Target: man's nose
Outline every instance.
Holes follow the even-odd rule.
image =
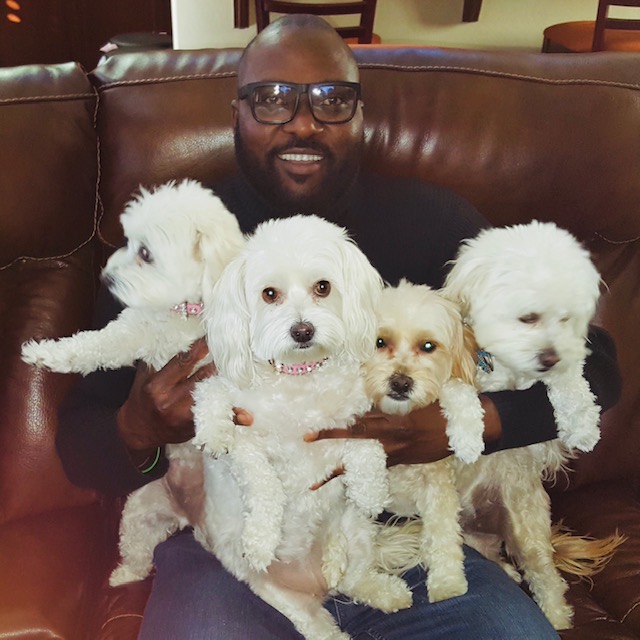
[[[283,126],[284,130],[294,134],[301,138],[309,137],[317,134],[323,130],[324,125],[316,120],[312,113],[308,95],[306,94],[300,96],[297,110],[292,120]]]

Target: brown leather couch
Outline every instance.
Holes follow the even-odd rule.
[[[127,639],[135,637],[148,591],[148,582],[116,590],[104,588],[106,575],[114,563],[118,502],[70,485],[53,448],[57,407],[74,377],[39,372],[20,362],[19,345],[29,337],[64,336],[90,323],[97,275],[104,258],[122,239],[117,216],[134,188],[185,176],[207,180],[235,170],[230,118],[238,50],[117,54],[89,75],[74,64],[0,69],[0,323],[2,333],[0,387],[0,638]],[[496,224],[524,222],[534,218],[559,222],[588,244],[608,286],[597,317],[617,341],[624,382],[622,401],[603,417],[603,438],[594,452],[578,459],[568,485],[553,489],[554,513],[579,532],[606,535],[617,529],[630,538],[591,586],[574,584],[569,595],[576,605],[576,629],[562,634],[565,639],[640,639],[640,505],[637,487],[640,454],[640,57],[630,54],[545,55],[383,47],[357,47],[366,104],[366,163],[378,171],[417,176],[455,188]]]

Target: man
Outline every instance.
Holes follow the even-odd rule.
[[[266,28],[247,48],[238,69],[238,94],[232,105],[236,148],[241,174],[212,186],[248,232],[264,219],[312,212],[346,227],[385,279],[395,283],[401,276],[436,287],[441,286],[447,261],[454,257],[460,240],[474,235],[488,223],[467,203],[448,191],[412,180],[372,176],[360,170],[363,135],[363,104],[359,94],[358,68],[348,47],[325,21],[308,16],[288,16]],[[193,434],[190,393],[197,378],[214,373],[209,366],[190,377],[193,366],[207,351],[199,342],[190,351],[173,359],[160,371],[98,372],[87,377],[70,399],[61,416],[57,445],[69,476],[77,483],[122,495],[162,475],[167,467],[160,448],[167,443],[187,441]],[[144,639],[290,639],[299,637],[289,622],[227,573],[186,532],[157,547],[155,559],[157,572],[140,637]],[[558,637],[537,607],[500,568],[468,549],[466,567],[470,587],[467,595],[435,604],[427,603],[424,573],[417,569],[405,576],[414,590],[414,607],[391,615],[335,599],[326,604],[344,630],[356,638],[410,639],[415,638],[553,638]],[[372,414],[362,419],[353,432],[327,432],[320,437],[380,437],[388,453],[390,464],[430,462],[448,455],[444,421],[437,406],[430,406],[401,420],[401,430],[391,417]],[[540,385],[523,392],[503,392],[484,396],[487,451],[523,445],[556,437],[553,415],[544,388]],[[618,389],[615,353],[605,332],[593,330],[587,376],[603,408],[615,402]],[[105,295],[98,312],[104,325],[120,308]],[[252,419],[239,410],[238,423],[249,425]]]

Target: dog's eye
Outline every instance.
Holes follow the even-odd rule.
[[[570,318],[570,317],[567,316],[560,319],[560,320],[561,323],[565,323],[569,322]]]
[[[387,344],[383,338],[379,337],[378,336],[376,343],[376,348],[378,349],[382,349],[386,347],[388,345]]]
[[[436,350],[436,344],[430,341],[426,341],[420,345],[420,350],[426,353],[431,353]]]
[[[147,247],[143,245],[141,245],[138,250],[137,254],[140,259],[144,262],[149,264],[152,260],[151,254]]]
[[[529,324],[533,324],[537,323],[540,319],[540,315],[536,313],[531,313],[522,316],[518,319],[522,323]]]
[[[279,292],[276,288],[270,287],[266,287],[262,292],[262,297],[264,301],[270,304],[276,302],[279,298]]]
[[[331,290],[331,283],[325,280],[321,280],[316,283],[313,290],[314,294],[319,297],[327,297]]]

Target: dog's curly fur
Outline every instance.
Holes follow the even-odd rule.
[[[375,404],[385,413],[404,414],[440,399],[442,411],[447,417],[451,447],[455,452],[458,444],[466,454],[469,450],[465,441],[471,441],[476,460],[478,453],[476,442],[482,443],[483,411],[474,385],[475,367],[475,353],[472,340],[465,339],[466,333],[458,307],[428,287],[401,281],[398,287],[384,289],[380,306],[377,352],[364,365],[366,387]],[[462,533],[459,521],[460,502],[456,488],[452,460],[448,458],[431,464],[393,466],[389,471],[392,502],[388,510],[401,516],[419,516],[423,523],[420,533],[420,559],[427,569],[427,587],[429,600],[433,602],[465,594],[468,587],[463,564]],[[384,549],[384,537],[380,537],[379,546]]]
[[[102,273],[103,281],[126,308],[102,330],[85,331],[57,340],[31,341],[22,346],[24,361],[59,372],[78,372],[84,375],[98,369],[115,369],[132,365],[140,359],[158,370],[205,333],[201,315],[187,313],[186,304],[201,304],[203,289],[210,290],[225,266],[244,246],[244,239],[236,219],[213,193],[194,180],[185,180],[179,183],[172,181],[151,190],[143,188],[126,206],[120,218],[128,244],[110,256]],[[187,500],[182,496],[196,493],[202,476],[200,454],[191,444],[167,445],[166,452],[171,464],[167,476],[136,491],[127,500],[121,521],[120,544],[122,563],[111,576],[112,585],[143,579],[151,571],[153,550],[158,543],[189,522],[184,507],[200,508],[194,496]]]
[[[216,456],[205,458],[205,522],[195,527],[195,536],[218,557],[229,571],[249,584],[253,591],[289,618],[306,638],[348,639],[322,605],[327,594],[338,592],[385,611],[394,611],[411,605],[411,592],[402,579],[378,571],[374,565],[374,540],[377,530],[373,517],[383,509],[389,497],[384,450],[376,440],[325,440],[305,444],[303,435],[327,428],[347,426],[370,406],[359,367],[374,351],[376,332],[375,309],[383,283],[377,273],[341,228],[314,216],[298,216],[269,221],[259,226],[242,254],[230,264],[216,285],[206,315],[210,349],[220,374],[198,383],[194,392],[196,440]],[[234,426],[231,411],[235,405],[248,409],[254,417],[252,428]],[[331,475],[337,467],[344,467],[344,474],[312,492],[310,487]]]
[[[492,354],[493,372],[479,369],[476,379],[480,391],[525,389],[540,381],[545,384],[556,418],[559,440],[496,453],[482,457],[471,465],[456,464],[456,480],[463,507],[462,520],[466,541],[517,577],[511,565],[503,563],[500,553],[503,545],[528,583],[534,598],[556,629],[571,627],[572,609],[565,599],[566,584],[554,565],[549,498],[543,486],[543,479],[552,479],[575,449],[590,451],[599,439],[599,409],[583,375],[588,326],[595,312],[599,295],[600,277],[587,252],[572,235],[553,224],[534,221],[530,224],[486,230],[463,245],[445,282],[444,293],[460,305],[481,349]]]

